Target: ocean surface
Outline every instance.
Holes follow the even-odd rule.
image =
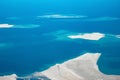
[[[57,63],[61,63],[70,59],[74,58],[83,54],[87,52],[95,53],[97,52],[101,53],[101,55],[97,63],[99,68],[102,73],[109,74],[120,75],[120,20],[120,9],[119,11],[120,5],[120,0],[66,0],[1,0],[0,3],[0,25],[2,24],[6,24],[9,26],[6,28],[3,26],[0,27],[0,75],[5,75],[14,73],[20,76],[22,76],[30,74],[37,71],[42,71],[56,64]],[[77,39],[73,40],[67,38],[67,35],[70,35],[80,33],[92,33],[94,32],[98,32],[106,35],[105,36],[105,37],[97,41],[91,40]],[[10,28],[9,25],[14,25]],[[119,37],[114,37],[117,36]]]

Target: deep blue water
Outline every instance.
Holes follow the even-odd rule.
[[[61,63],[69,59],[76,57],[85,53],[86,52],[98,52],[102,53],[102,54],[98,62],[99,69],[104,73],[107,74],[113,74],[120,75],[120,39],[119,39],[112,37],[108,37],[104,38],[99,41],[79,40],[72,41],[64,40],[55,40],[56,36],[51,35],[51,32],[52,33],[63,30],[71,32],[80,33],[100,32],[100,33],[116,35],[120,35],[120,20],[94,21],[86,21],[79,19],[51,19],[43,18],[37,19],[36,16],[51,14],[60,14],[69,15],[73,14],[78,15],[84,15],[89,17],[87,18],[108,17],[113,17],[120,18],[120,11],[118,10],[120,7],[120,1],[118,0],[99,0],[101,1],[95,0],[64,0],[46,0],[42,1],[36,0],[3,0],[5,1],[0,1],[0,24],[4,24],[4,23],[17,25],[32,24],[40,25],[39,27],[35,28],[10,28],[6,29],[0,28],[0,43],[5,44],[5,46],[0,47],[0,75],[6,74],[15,73],[20,76],[32,73],[36,71],[40,71],[44,70],[53,65],[57,63]],[[16,17],[21,19],[6,19],[10,17]],[[60,34],[63,35],[65,34]]]

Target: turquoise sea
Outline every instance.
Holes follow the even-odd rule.
[[[37,71],[42,71],[56,64],[57,63],[61,63],[68,60],[76,57],[86,53],[86,52],[97,53],[97,52],[101,53],[101,55],[97,63],[100,70],[102,72],[105,74],[109,74],[120,75],[120,20],[120,10],[119,12],[120,4],[120,0],[65,0],[12,0],[1,0],[0,3],[0,75],[5,75],[14,73],[20,76],[22,76],[30,74]],[[71,39],[70,39],[66,36],[81,33],[93,33],[95,32],[99,32],[97,33],[105,34],[105,37],[99,40]]]

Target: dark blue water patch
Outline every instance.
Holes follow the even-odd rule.
[[[87,0],[88,1],[78,1],[80,0],[72,1],[48,1],[50,0],[40,1],[36,0],[34,1],[30,1],[26,0],[26,1],[21,0],[15,1],[16,0],[12,1],[6,0],[5,1],[1,1],[0,4],[1,13],[0,14],[3,15],[14,15],[12,16],[19,15],[26,15],[24,16],[31,15],[39,15],[41,13],[51,13],[49,12],[58,13],[77,13],[90,15],[94,16],[95,15],[113,15],[113,16],[117,14],[119,15],[120,11],[118,10],[120,1],[118,0],[114,0],[116,1],[111,0],[103,1],[104,0],[98,1],[94,1],[96,0],[91,1]]]
[[[120,65],[120,61],[119,57],[112,57],[108,56],[104,57],[106,56],[101,56],[98,62],[99,70],[105,74],[111,75],[115,74],[113,75],[120,75],[120,66],[119,63]]]
[[[119,20],[117,21],[118,20],[112,21],[81,21],[81,19],[34,19],[30,17],[29,19],[29,16],[27,20],[27,18],[25,19],[24,20],[25,16],[22,21],[18,21],[5,20],[5,22],[7,21],[7,23],[15,25],[25,25],[23,26],[31,24],[40,25],[38,28],[32,29],[27,29],[26,32],[29,30],[30,31],[34,31],[36,33],[42,32],[46,33],[44,32],[49,32],[64,29],[62,30],[67,30],[77,32],[98,32],[105,33],[116,34],[120,34],[119,31],[119,27],[118,27],[120,22]],[[15,29],[17,30],[13,30],[15,31],[18,32],[16,31],[20,32],[20,31],[25,31],[25,29],[23,29],[19,31],[20,30]],[[9,29],[6,31],[10,31]]]
[[[118,30],[119,30],[119,26],[118,28],[120,22],[119,20],[117,21],[118,20],[112,21],[83,21],[80,19],[40,19],[40,23],[42,20],[41,27],[43,27],[44,30],[54,31],[57,30],[62,30],[60,29],[67,30],[77,32],[96,32],[107,33],[116,34],[120,34]]]
[[[40,71],[46,68],[43,67],[48,64],[55,64],[59,62],[62,62],[76,56],[78,56],[79,53],[83,51],[83,49],[79,44],[75,44],[74,42],[74,44],[70,42],[51,42],[53,43],[49,43],[45,44],[46,43],[39,45],[28,45],[30,46],[25,45],[16,47],[17,46],[8,49],[6,50],[2,50],[1,49],[0,54],[1,52],[0,57],[1,55],[0,62],[1,60],[0,65],[2,65],[0,70],[1,73],[5,73],[9,72],[11,73],[15,73],[19,75],[23,75],[31,73],[35,71]],[[47,66],[50,67],[50,66],[51,65]]]
[[[101,45],[104,45],[100,48],[101,50],[102,55],[101,56],[98,61],[98,63],[100,71],[106,74],[113,74],[120,75],[120,64],[119,66],[120,62],[120,53],[119,55],[120,51],[120,42],[118,42],[115,40],[111,41],[113,42],[108,42]]]

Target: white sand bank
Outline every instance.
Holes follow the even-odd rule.
[[[14,26],[15,25],[5,24],[0,24],[0,28],[10,28]]]
[[[106,35],[99,33],[86,33],[84,34],[72,35],[68,36],[68,38],[75,39],[81,39],[94,40],[98,40],[104,37]]]
[[[11,74],[13,75],[1,76],[0,75],[0,80],[16,80],[17,76],[16,74]]]

